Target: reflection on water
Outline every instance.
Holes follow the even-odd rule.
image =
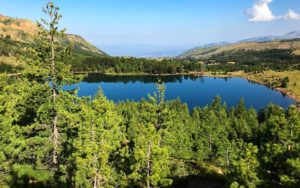
[[[101,83],[99,82],[112,83],[121,82],[126,84],[129,83],[134,83],[138,82],[147,83],[157,83],[159,79],[160,80],[164,83],[177,82],[182,83],[183,80],[195,80],[200,79],[204,81],[203,77],[188,75],[179,75],[169,76],[171,75],[162,76],[146,75],[148,76],[138,75],[127,75],[123,76],[109,75],[94,73],[90,73],[83,81],[83,82],[92,83]]]

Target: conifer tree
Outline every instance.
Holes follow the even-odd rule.
[[[66,84],[70,84],[79,80],[80,76],[74,76],[71,72],[69,67],[63,63],[63,59],[69,52],[70,47],[64,48],[61,42],[65,35],[65,30],[59,31],[58,27],[61,16],[58,12],[59,8],[55,6],[51,1],[45,7],[44,11],[49,17],[48,22],[46,18],[38,22],[39,30],[38,34],[34,37],[34,45],[27,49],[27,55],[18,57],[26,63],[24,69],[20,75],[14,78],[11,85],[7,84],[4,88],[1,97],[2,109],[1,109],[4,121],[1,121],[1,128],[6,127],[9,129],[0,132],[6,140],[0,140],[7,144],[3,150],[6,160],[3,164],[9,166],[18,165],[18,167],[7,169],[7,170],[17,174],[22,171],[22,178],[25,177],[24,183],[30,179],[34,181],[40,180],[45,182],[51,179],[53,175],[53,171],[58,172],[59,167],[63,162],[59,162],[60,158],[59,154],[61,151],[65,136],[61,131],[65,133],[67,124],[60,123],[59,112],[61,109],[66,107],[67,101],[71,98],[66,96],[61,88]],[[38,175],[40,170],[48,170],[48,180],[39,178]]]
[[[258,176],[258,173],[259,161],[257,160],[258,148],[252,144],[245,144],[239,154],[233,161],[231,169],[231,175],[234,181],[231,185],[230,187],[234,188],[237,187],[246,187],[253,188],[257,187],[260,183],[261,182]]]
[[[150,188],[150,187],[165,186],[170,185],[172,181],[168,178],[169,172],[170,174],[168,162],[169,152],[168,148],[161,143],[163,143],[162,136],[168,125],[163,120],[163,115],[166,111],[164,100],[164,93],[165,89],[163,85],[158,85],[158,93],[153,96],[149,96],[149,101],[143,100],[138,107],[139,111],[138,121],[131,125],[129,132],[133,135],[132,140],[133,144],[134,144],[132,156],[134,160],[131,166],[132,172],[129,177],[140,186]]]
[[[71,72],[69,67],[59,60],[69,53],[69,48],[63,48],[61,43],[61,39],[65,37],[65,30],[59,31],[59,22],[62,16],[59,13],[59,8],[55,6],[52,2],[49,2],[43,10],[46,15],[49,16],[49,21],[42,19],[38,24],[40,31],[36,39],[37,43],[41,45],[34,49],[33,51],[38,58],[36,58],[37,62],[35,63],[37,66],[39,71],[44,70],[44,75],[41,75],[45,78],[46,83],[51,85],[51,120],[51,129],[52,133],[51,138],[53,148],[52,155],[52,161],[53,165],[57,167],[60,147],[60,136],[58,124],[58,120],[59,116],[57,113],[57,99],[62,88],[66,84],[73,83],[76,79]],[[25,70],[25,72],[31,74],[35,74],[31,71]]]
[[[120,126],[121,118],[116,112],[114,104],[106,99],[101,90],[96,97],[91,101],[83,101],[81,106],[80,121],[81,121],[78,128],[78,137],[74,142],[75,152],[73,155],[75,158],[76,169],[74,181],[75,180],[75,187],[91,187],[95,188],[112,186],[117,177],[113,177],[114,171],[110,158],[113,152],[115,152],[120,145],[121,139]]]

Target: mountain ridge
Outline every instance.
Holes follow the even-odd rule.
[[[298,53],[300,49],[300,41],[297,40],[300,39],[300,31],[292,31],[282,36],[267,36],[255,37],[246,39],[231,43],[228,42],[214,43],[193,48],[178,56],[179,59],[190,58],[196,59],[207,58],[211,56],[228,51],[237,50],[252,50],[277,49],[291,49]]]
[[[29,46],[32,44],[34,37],[40,29],[35,22],[28,19],[18,18],[7,16],[0,14],[0,64],[6,64],[16,66],[23,63],[17,63],[16,56],[19,53],[23,51],[25,46]],[[68,45],[66,44],[71,44],[73,47],[73,54],[77,57],[78,60],[90,57],[107,56],[107,54],[83,38],[83,37],[76,34],[66,34],[66,38],[62,39],[63,44]],[[76,61],[76,58],[71,59]]]

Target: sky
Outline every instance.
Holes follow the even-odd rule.
[[[67,28],[67,32],[80,35],[98,47],[112,55],[150,56],[154,54],[175,54],[190,48],[216,42],[226,41],[231,42],[258,36],[273,35],[282,35],[291,31],[300,30],[300,0],[83,0],[54,0],[54,3],[59,6],[63,16],[61,25]],[[0,14],[15,17],[36,20],[44,16],[42,12],[42,8],[48,0],[0,0]]]

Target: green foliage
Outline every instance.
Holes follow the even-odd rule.
[[[161,60],[141,58],[125,57],[112,57],[106,56],[108,57],[95,57],[89,58],[80,62],[69,62],[72,66],[72,70],[76,72],[100,72],[115,73],[119,74],[124,73],[137,73],[158,74],[173,74],[178,73],[197,72],[201,71],[202,65],[195,61],[185,60],[169,59],[165,59]]]
[[[13,165],[12,170],[12,172],[17,179],[22,182],[17,182],[17,184],[25,184],[28,182],[33,182],[35,183],[44,182],[44,186],[46,186],[47,182],[53,178],[54,173],[53,173],[47,169],[35,169],[30,165]]]
[[[230,72],[243,70],[246,72],[259,72],[269,70],[275,70],[279,71],[288,70],[299,70],[300,66],[299,67],[299,62],[300,56],[294,55],[292,49],[270,49],[266,50],[257,50],[259,51],[251,50],[235,50],[224,52],[214,55],[207,59],[202,59],[207,62],[207,67],[209,71],[213,71]],[[235,64],[231,64],[227,62],[235,62]]]
[[[112,162],[109,161],[110,157],[117,149],[120,145],[121,136],[119,126],[121,119],[115,112],[114,104],[108,101],[101,92],[100,92],[93,101],[84,101],[81,105],[80,119],[78,125],[78,136],[74,142],[75,151],[73,154],[76,166],[75,179],[74,179],[76,187],[106,187],[118,178],[113,176]]]
[[[235,181],[231,184],[231,187],[236,187],[238,183],[238,187],[242,187],[242,186],[246,187],[253,188],[257,187],[259,185],[260,181],[257,174],[259,165],[259,161],[257,159],[256,155],[258,154],[258,150],[257,146],[253,146],[253,144],[249,143],[251,144],[246,144],[235,159],[233,159],[231,170],[231,175]]]
[[[52,18],[50,23],[43,21],[46,27],[35,39],[36,45],[29,49],[31,56],[19,57],[28,62],[21,75],[14,77],[0,76],[0,187],[126,187],[171,187],[175,179],[177,184],[182,179],[200,179],[204,185],[216,185],[215,181],[222,179],[222,185],[232,187],[298,187],[300,183],[300,112],[294,105],[286,110],[274,105],[269,105],[258,113],[253,109],[247,109],[243,100],[229,110],[220,97],[216,97],[211,104],[201,108],[197,107],[190,113],[186,104],[182,104],[179,100],[165,101],[165,85],[157,84],[157,93],[138,102],[128,101],[116,104],[108,100],[101,91],[93,98],[79,98],[76,91],[63,91],[62,86],[79,81],[79,77],[73,75],[69,66],[61,60],[70,52],[53,39],[63,36],[64,31],[58,32],[57,25],[60,18],[57,7],[49,2],[45,11]]]
[[[169,150],[167,146],[163,145],[164,141],[163,138],[164,132],[169,128],[169,121],[163,118],[167,116],[168,110],[165,105],[164,98],[164,88],[162,85],[158,85],[158,93],[153,96],[149,96],[149,101],[144,100],[137,106],[138,112],[136,117],[132,118],[133,122],[129,124],[128,130],[129,138],[131,142],[134,146],[131,150],[132,150],[131,157],[132,163],[130,166],[131,171],[128,177],[136,184],[142,187],[146,187],[167,186],[171,184],[172,180],[167,177],[170,173],[169,166]]]
[[[286,88],[287,88],[290,81],[289,82],[289,77],[286,77],[282,79],[281,83],[281,87]]]

